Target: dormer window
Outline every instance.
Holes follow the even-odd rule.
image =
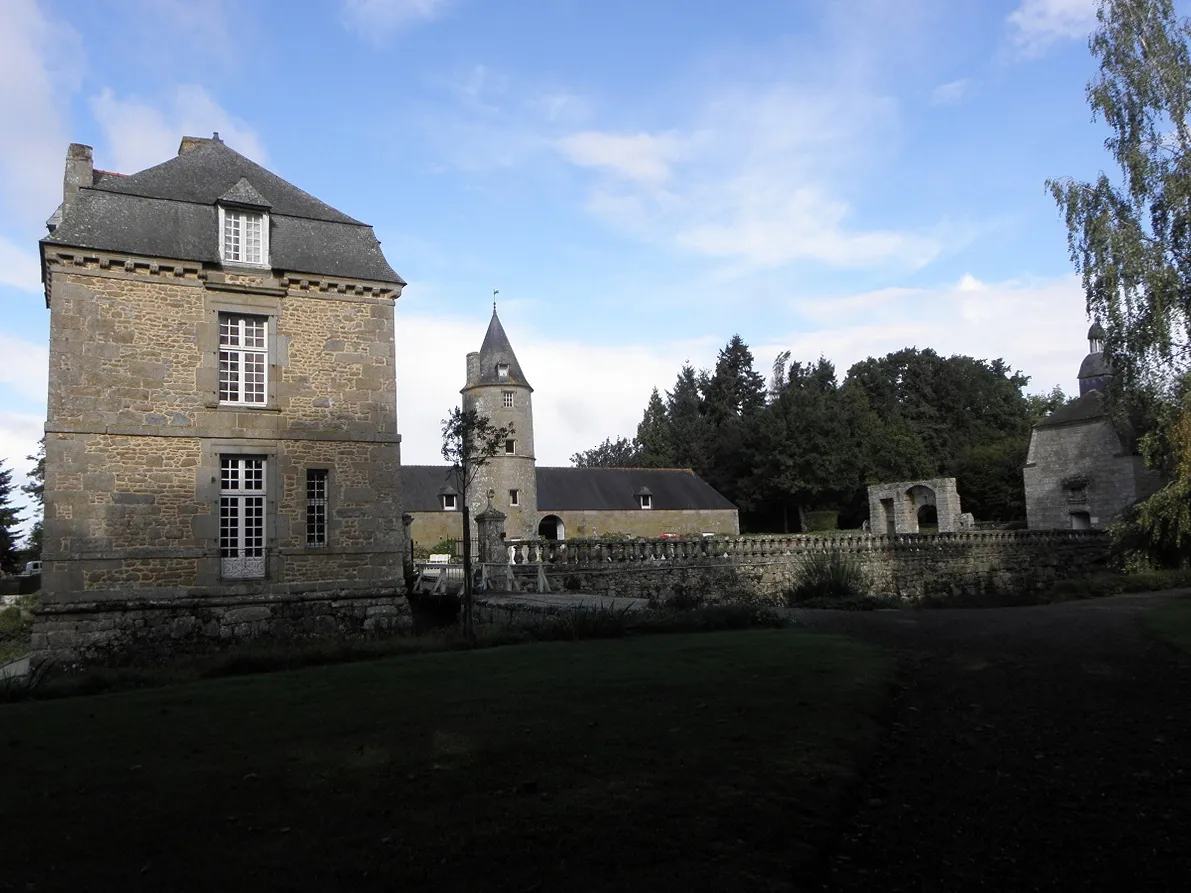
[[[643,510],[648,510],[652,508],[652,493],[647,487],[642,487],[636,491],[635,495],[639,508]]]
[[[268,215],[264,213],[220,206],[219,211],[219,219],[221,232],[221,259],[223,263],[268,266]]]
[[[497,365],[496,370],[498,379],[505,380],[509,379],[509,365],[502,363]]]
[[[457,498],[456,494],[442,494],[442,507],[444,511],[453,511],[457,509]]]

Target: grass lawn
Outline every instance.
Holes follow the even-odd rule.
[[[121,693],[0,706],[0,775],[6,821],[0,839],[0,890],[77,891],[96,889],[203,890],[785,890],[809,869],[816,851],[830,835],[858,766],[879,740],[879,713],[889,694],[893,663],[879,652],[849,640],[786,629],[543,644],[413,656]]]
[[[1158,607],[1146,616],[1145,621],[1150,632],[1187,652],[1191,652],[1191,598],[1181,596]]]

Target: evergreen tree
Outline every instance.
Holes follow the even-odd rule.
[[[666,394],[666,411],[673,448],[674,466],[689,467],[702,476],[706,473],[708,464],[705,457],[706,425],[703,410],[703,399],[700,392],[699,376],[688,362],[681,369],[673,389]]]
[[[649,401],[637,430],[636,441],[639,448],[638,462],[643,467],[672,467],[676,465],[676,451],[666,408],[656,387],[652,391]]]
[[[35,463],[28,475],[29,482],[21,486],[21,490],[33,498],[37,509],[36,519],[26,540],[24,550],[25,560],[36,560],[41,558],[44,511],[45,447],[44,435],[40,440],[37,454],[26,458]]]
[[[0,460],[0,571],[12,572],[17,569],[19,556],[16,544],[17,529],[22,519],[17,508],[11,504],[12,490],[12,471],[4,466],[7,460]]]

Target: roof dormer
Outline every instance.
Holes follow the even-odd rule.
[[[272,206],[246,178],[242,177],[233,186],[217,199],[220,254],[221,261],[226,264],[270,267],[269,252],[269,212]]]

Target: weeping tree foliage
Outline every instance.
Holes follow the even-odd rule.
[[[1142,443],[1143,454],[1174,479],[1167,487],[1131,510],[1115,529],[1117,539],[1131,555],[1162,564],[1186,564],[1191,553],[1191,521],[1187,502],[1191,491],[1191,405],[1185,397],[1191,335],[1191,78],[1191,22],[1176,17],[1172,0],[1101,0],[1097,28],[1088,45],[1100,68],[1086,90],[1094,118],[1102,118],[1111,131],[1104,144],[1120,169],[1115,179],[1102,172],[1093,183],[1066,178],[1046,182],[1065,217],[1072,260],[1083,281],[1089,313],[1103,318],[1107,336],[1105,348],[1118,374],[1119,391],[1109,396],[1156,419],[1156,423]],[[1157,411],[1150,414],[1157,394]]]
[[[1086,87],[1094,119],[1101,118],[1112,131],[1104,143],[1120,169],[1116,180],[1102,172],[1092,183],[1066,178],[1046,181],[1065,218],[1072,261],[1082,277],[1089,313],[1103,318],[1107,336],[1105,348],[1127,390],[1187,369],[1191,298],[1191,72],[1191,24],[1175,17],[1172,0],[1102,0],[1098,13],[1099,25],[1088,46],[1099,62],[1099,73]]]

